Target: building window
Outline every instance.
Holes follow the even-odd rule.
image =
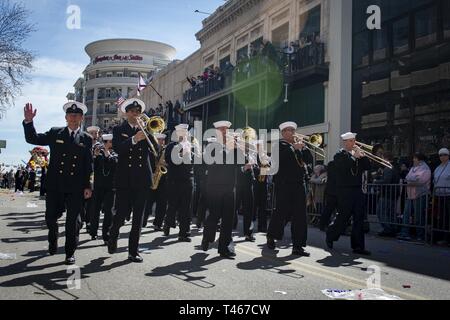
[[[272,31],[272,43],[276,46],[280,48],[284,48],[288,44],[289,40],[289,22],[288,22],[277,28]]]
[[[354,46],[353,55],[353,66],[356,67],[367,66],[369,63],[369,33],[368,31],[364,31],[354,36],[354,41],[353,48]]]
[[[248,58],[248,46],[244,46],[244,47],[238,50],[237,53],[237,62],[241,61],[241,60],[246,58],[247,56]]]
[[[388,44],[386,28],[381,27],[383,28],[382,29],[373,31],[372,36],[373,34],[373,60],[376,61],[382,60],[387,58],[387,52]]]
[[[404,53],[405,52],[409,51],[409,17],[406,17],[402,19],[394,22],[392,27],[393,29],[393,52],[395,55]]]
[[[300,38],[320,34],[321,28],[321,6],[319,5],[309,11],[305,13],[300,16]]]
[[[105,90],[105,96],[106,98],[110,98],[111,96],[111,88],[110,90],[109,88]]]
[[[116,76],[117,74],[117,77],[123,77],[123,72],[117,72]]]
[[[113,74],[111,72],[107,72],[109,73],[106,73],[106,76],[107,78],[111,78]]]
[[[109,127],[109,119],[104,119],[104,129],[108,129]]]
[[[230,55],[229,55],[225,57],[220,60],[220,69],[223,69],[221,70],[225,69],[225,67],[228,61],[229,63],[230,61]]]
[[[138,78],[138,73],[136,72],[131,72],[130,75],[131,78]]]
[[[415,30],[416,34],[415,39],[415,43],[416,47],[421,47],[429,45],[437,41],[437,9],[434,5],[433,7],[417,12],[415,18]]]
[[[110,113],[110,104],[108,103],[107,102],[104,106],[105,113]]]
[[[450,39],[450,1],[443,1],[443,11],[442,9],[443,15],[443,23],[444,37],[448,39],[449,37]]]

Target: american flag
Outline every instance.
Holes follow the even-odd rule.
[[[123,97],[121,94],[116,102],[116,105],[119,107],[126,101],[124,97]]]

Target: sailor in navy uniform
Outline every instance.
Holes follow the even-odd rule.
[[[49,252],[52,256],[57,253],[58,245],[58,219],[61,215],[61,208],[67,208],[65,229],[66,243],[65,242],[66,264],[70,265],[75,264],[75,253],[78,243],[81,224],[81,215],[84,199],[89,199],[92,195],[91,187],[89,179],[92,172],[91,136],[81,130],[81,124],[83,120],[83,116],[87,111],[87,107],[79,102],[71,101],[62,107],[66,113],[67,127],[53,128],[41,135],[36,132],[33,122],[36,113],[31,104],[27,104],[24,109],[25,119],[23,123],[26,141],[31,144],[50,147],[51,158],[45,183],[47,192],[46,203],[46,223],[49,230]]]
[[[333,249],[333,242],[338,241],[348,225],[349,220],[353,217],[353,221],[351,239],[351,246],[355,254],[366,255],[372,254],[365,249],[364,220],[364,197],[362,187],[362,180],[363,173],[370,170],[371,166],[370,161],[361,149],[356,146],[356,134],[349,132],[341,136],[344,146],[335,156],[334,160],[337,197],[337,201],[339,210],[334,220],[329,227],[327,231],[326,243],[329,249]]]
[[[129,238],[129,260],[138,263],[143,262],[142,258],[138,253],[139,241],[147,198],[152,185],[152,174],[150,153],[156,153],[157,143],[151,134],[149,135],[150,145],[145,134],[141,129],[138,118],[145,109],[145,103],[138,99],[129,99],[122,104],[121,111],[126,114],[127,120],[113,129],[113,149],[118,155],[118,164],[115,177],[117,212],[113,219],[108,246],[108,251],[111,255],[117,251],[117,245],[120,229],[124,224],[126,217],[133,212],[131,232]]]
[[[189,140],[189,125],[185,124],[181,124],[175,127],[174,139],[176,140],[168,145],[165,154],[166,162],[168,166],[167,183],[167,190],[171,190],[168,199],[168,207],[163,228],[165,236],[169,236],[170,228],[176,228],[176,215],[178,212],[179,224],[180,229],[178,239],[181,242],[191,242],[190,235],[191,213],[191,208],[193,195],[194,179],[194,165],[195,159],[194,146]]]
[[[107,134],[102,136],[103,144],[98,144],[94,149],[94,203],[94,209],[90,219],[90,233],[92,240],[96,240],[99,224],[100,211],[104,212],[104,218],[102,226],[102,235],[103,241],[107,244],[109,240],[109,232],[112,222],[113,215],[112,210],[114,202],[115,191],[114,186],[114,178],[118,160],[118,155],[113,151],[112,146],[113,134]]]
[[[232,124],[228,121],[219,121],[214,124],[218,137],[217,141],[210,143],[205,150],[206,156],[209,149],[212,150],[214,160],[219,159],[221,160],[209,162],[205,161],[208,173],[206,186],[208,201],[209,214],[206,220],[203,233],[202,248],[206,252],[209,248],[209,244],[215,241],[218,220],[221,219],[218,252],[222,258],[233,259],[236,254],[228,248],[232,241],[232,232],[235,209],[235,193],[237,174],[241,167],[237,159],[244,159],[244,155],[236,146],[234,139],[227,134],[228,131]],[[226,160],[231,158],[235,161],[230,163]]]
[[[304,143],[295,141],[294,135],[297,129],[297,124],[293,122],[287,122],[280,125],[280,129],[282,138],[275,147],[279,147],[279,152],[275,151],[272,155],[272,162],[277,161],[278,172],[274,177],[276,204],[276,210],[273,215],[269,225],[267,236],[267,245],[269,249],[275,249],[275,240],[282,240],[285,226],[287,221],[291,220],[291,234],[293,245],[292,255],[301,256],[309,256],[310,254],[304,250],[307,240],[306,192],[306,185],[308,173],[307,165],[312,163],[313,159],[310,151],[306,149]],[[278,152],[278,158],[275,156]]]
[[[94,193],[92,198],[85,200],[83,207],[82,216],[81,215],[82,222],[86,222],[86,229],[88,233],[92,233],[90,232],[91,222],[91,214],[92,216],[94,209],[95,211],[94,204],[95,193]],[[92,146],[94,146],[98,143],[100,131],[101,129],[97,126],[91,126],[86,129],[86,132],[91,136],[92,142]],[[92,185],[94,182],[94,173],[93,173],[90,180]]]

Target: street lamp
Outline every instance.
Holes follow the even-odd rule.
[[[211,15],[211,13],[204,12],[197,10],[196,10],[193,12],[207,15]]]

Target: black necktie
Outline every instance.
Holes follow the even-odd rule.
[[[75,133],[73,130],[70,137],[70,142],[73,143],[75,139]]]

